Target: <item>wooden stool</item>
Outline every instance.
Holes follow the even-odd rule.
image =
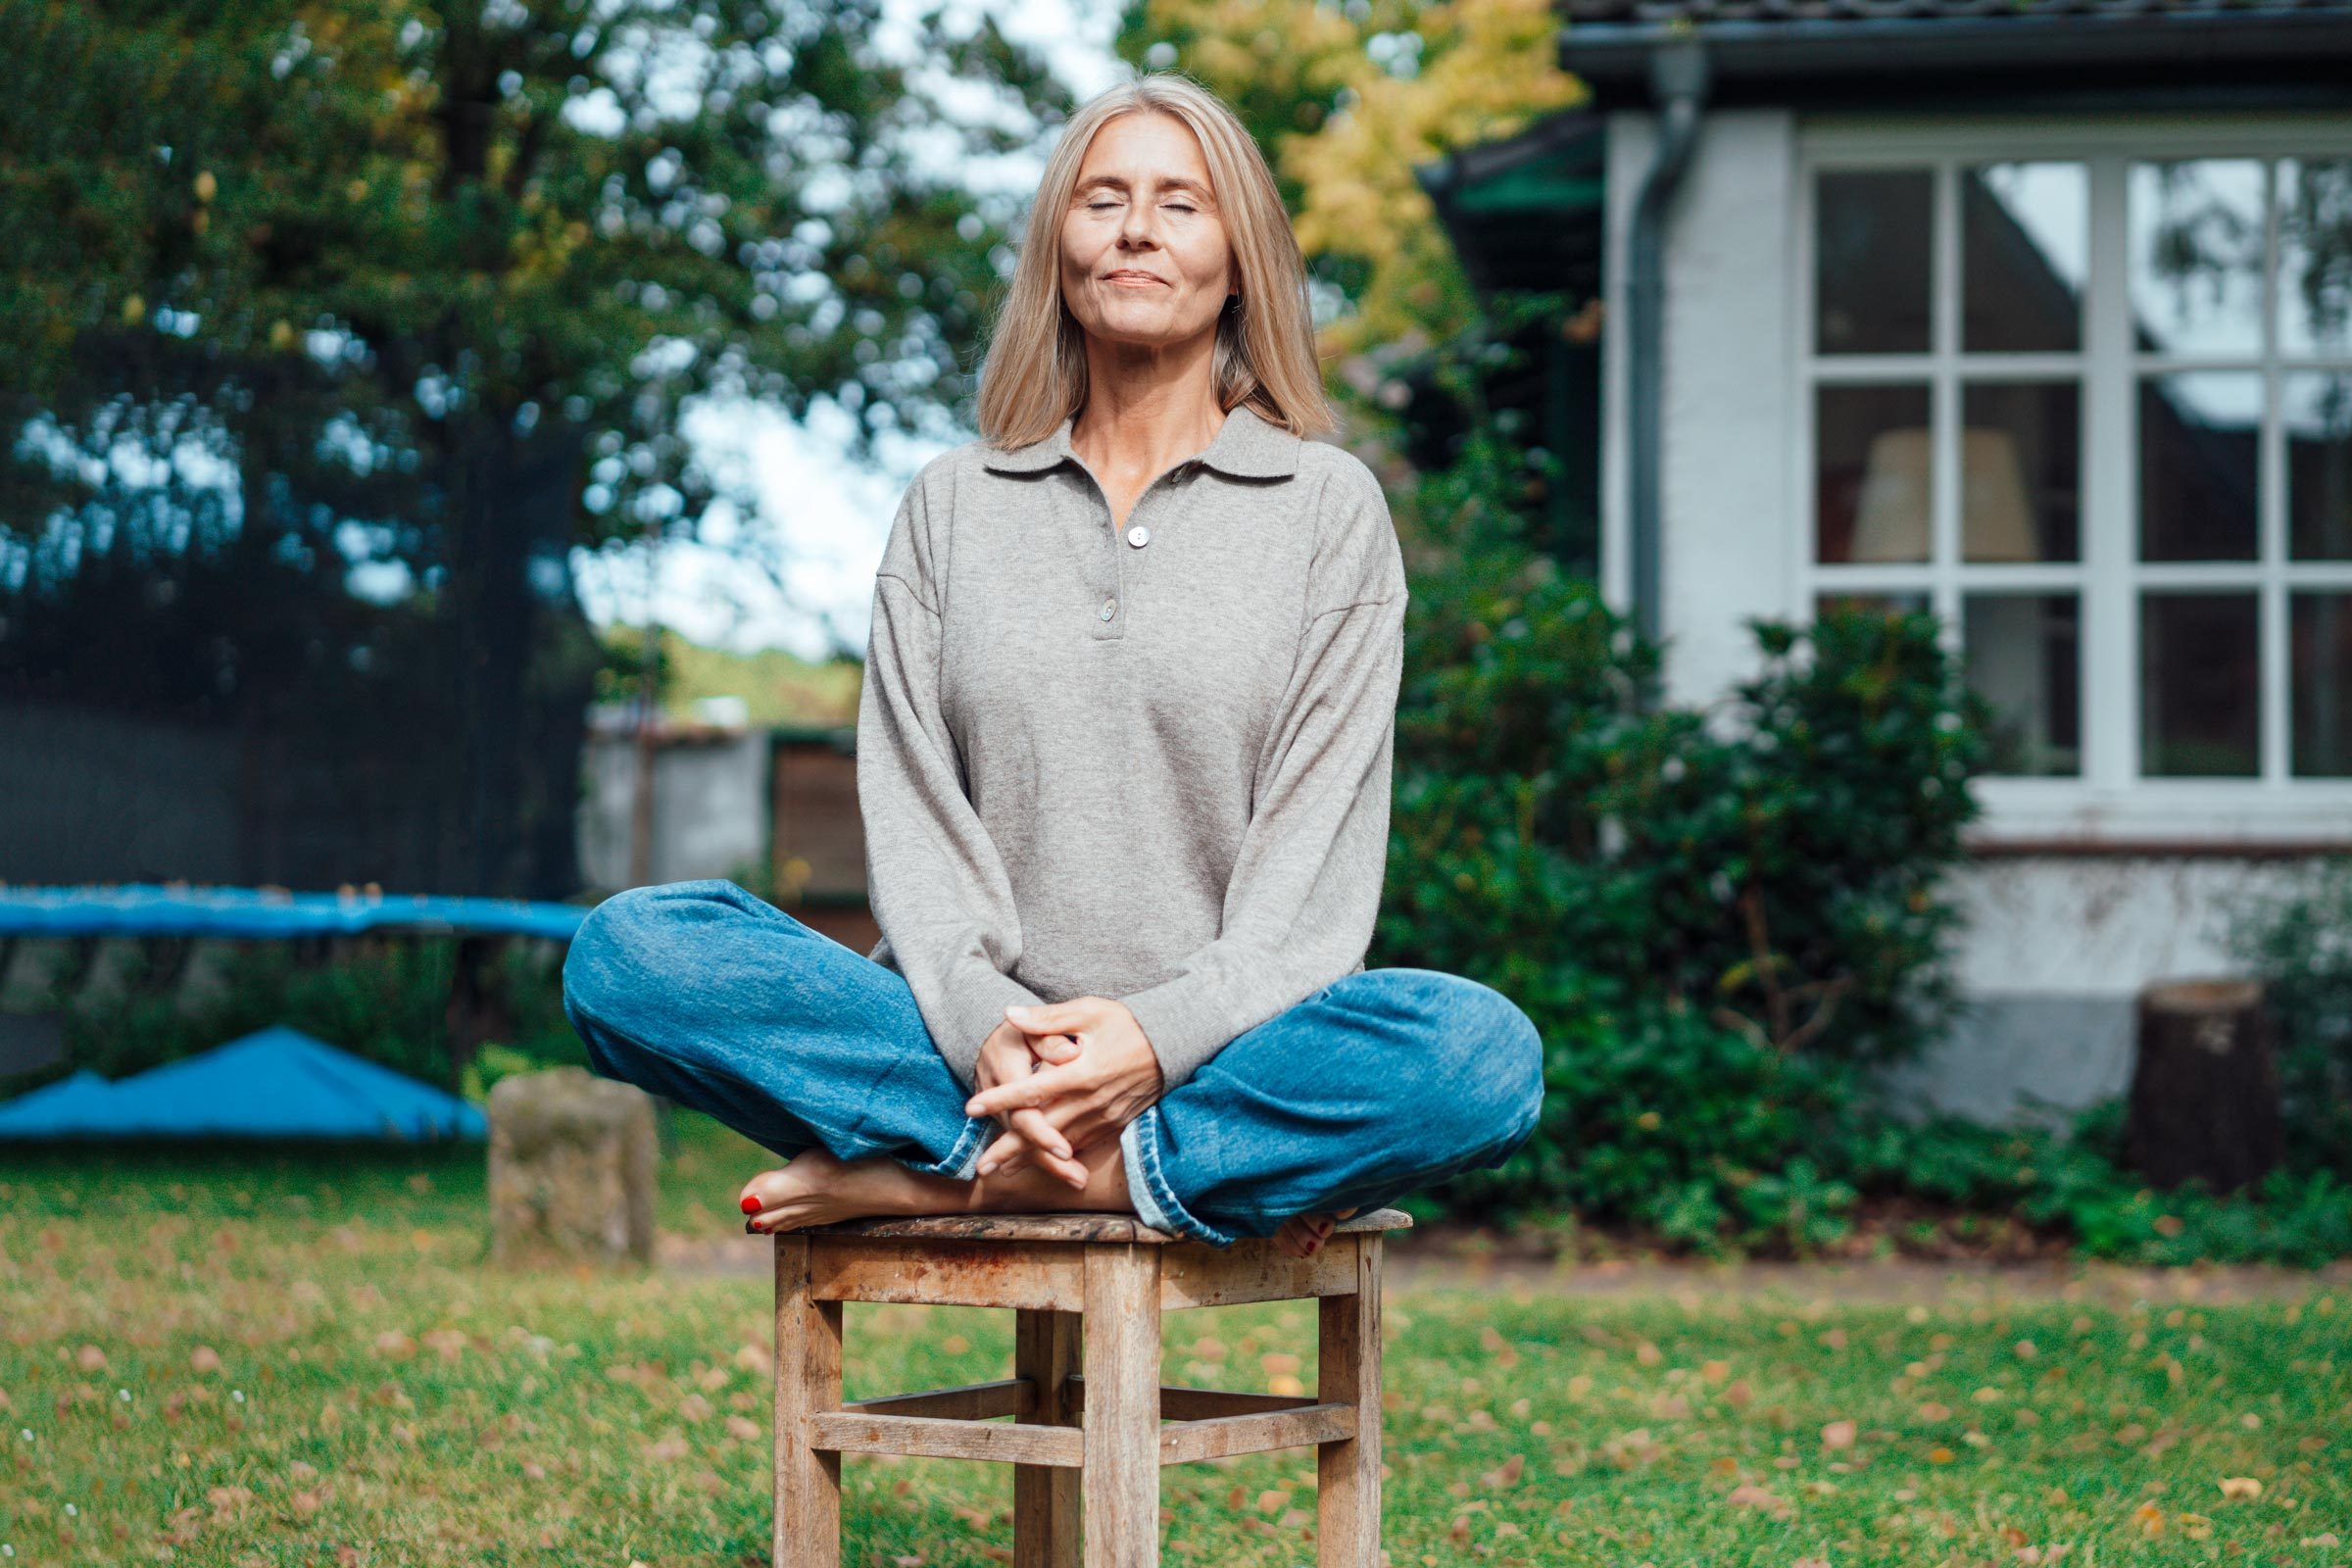
[[[1378,1568],[1380,1561],[1381,1381],[1380,1297],[1383,1233],[1412,1224],[1402,1211],[1383,1209],[1342,1220],[1314,1255],[1294,1259],[1266,1240],[1244,1240],[1224,1250],[1163,1234],[1129,1216],[1076,1213],[856,1220],[775,1237],[776,1328],[774,1568],[839,1568],[841,1453],[858,1452],[999,1460],[1015,1466],[1014,1561],[1019,1568],[1144,1568],[1158,1563],[1159,1466],[1311,1444],[1317,1446],[1319,1568]],[[842,1303],[848,1300],[1013,1307],[1017,1318],[1012,1379],[843,1403]],[[1160,1325],[1163,1310],[1312,1298],[1319,1298],[1319,1386],[1314,1396],[1286,1396],[1160,1385]]]

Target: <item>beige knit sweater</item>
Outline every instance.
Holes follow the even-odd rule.
[[[1362,966],[1383,886],[1406,590],[1400,551],[1380,485],[1359,459],[1235,408],[1207,449],[1153,480],[1116,533],[1101,486],[1069,445],[1070,418],[1046,439],[1012,450],[972,442],[929,462],[901,502],[878,574],[857,740],[870,902],[883,936],[870,956],[906,976],[935,1043],[964,1086],[1006,1004],[1097,995],[1122,1000],[1150,1039],[1171,1091],[1234,1038]]]

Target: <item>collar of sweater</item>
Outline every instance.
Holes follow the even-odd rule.
[[[1230,410],[1215,438],[1195,460],[1224,472],[1247,477],[1277,478],[1295,473],[1302,438],[1242,404]],[[1075,414],[1065,415],[1052,434],[1032,443],[1007,449],[986,448],[982,461],[988,468],[1010,472],[1044,471],[1076,458],[1069,441]]]

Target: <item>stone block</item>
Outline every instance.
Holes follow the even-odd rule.
[[[492,1260],[518,1261],[534,1255],[648,1262],[653,1258],[658,1151],[654,1101],[643,1090],[568,1066],[501,1078],[489,1096],[488,1194],[492,1220]]]

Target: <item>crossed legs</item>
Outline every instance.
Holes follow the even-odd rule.
[[[979,1178],[973,1171],[999,1125],[963,1114],[967,1092],[939,1055],[904,977],[721,879],[632,889],[593,909],[574,939],[564,968],[564,1005],[596,1070],[700,1109],[790,1161],[744,1184],[763,1229],[782,1230],[871,1214],[1087,1210],[1140,1213],[1156,1224],[1216,1242],[1269,1235],[1297,1252],[1328,1234],[1332,1218],[1502,1157],[1532,1128],[1542,1097],[1541,1043],[1526,1016],[1491,987],[1430,970],[1358,971],[1242,1037],[1130,1125],[1126,1138],[1080,1152],[1091,1179],[1078,1191],[1034,1166]]]

